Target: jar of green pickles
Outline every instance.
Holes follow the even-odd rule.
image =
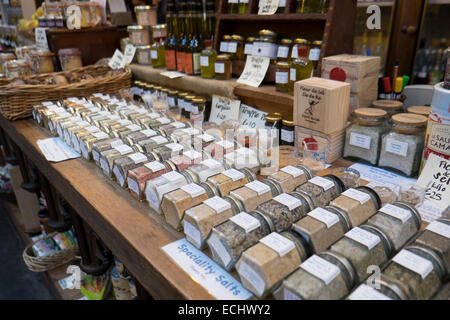
[[[216,57],[215,68],[215,78],[219,80],[227,80],[231,79],[232,74],[231,67],[231,62],[230,55],[226,54],[221,54],[223,55],[219,55]]]
[[[290,66],[287,62],[279,61],[276,66],[277,67],[276,72],[275,82],[276,84],[276,90],[282,92],[288,92],[289,90],[289,72]]]
[[[231,59],[234,60],[243,60],[244,58],[244,40],[242,36],[238,35],[231,35],[231,40],[228,44],[228,51],[231,55]]]
[[[205,49],[202,51],[200,59],[201,76],[202,78],[211,79],[215,77],[215,65],[217,53],[212,47],[212,40],[206,40],[204,41]]]

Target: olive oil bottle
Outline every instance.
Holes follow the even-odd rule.
[[[297,45],[297,49],[298,57],[291,62],[290,66],[289,89],[289,93],[293,95],[294,89],[294,85],[296,81],[304,80],[310,78],[312,74],[314,68],[314,64],[309,60],[308,56],[309,52],[308,47],[308,41],[304,39],[302,43]]]

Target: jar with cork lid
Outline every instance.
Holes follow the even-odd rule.
[[[386,111],[388,115],[388,118],[390,118],[395,114],[403,112],[403,103],[399,101],[395,100],[377,100],[372,103],[372,107]]]
[[[427,106],[412,106],[407,108],[407,112],[409,113],[416,114],[424,116],[428,118],[430,114],[431,110],[431,107]]]

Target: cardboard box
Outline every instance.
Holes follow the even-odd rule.
[[[351,85],[350,113],[351,112],[360,107],[369,107],[373,101],[377,99],[378,91],[378,81],[380,69],[381,57],[351,55],[347,54],[343,54],[324,58],[322,61],[322,72],[321,74],[323,78],[347,82]]]
[[[295,83],[294,92],[294,121],[295,125],[315,130],[323,133],[328,134],[340,131],[345,128],[348,119],[349,111],[350,89],[350,84],[321,78],[310,78]]]

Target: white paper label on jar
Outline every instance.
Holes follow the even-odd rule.
[[[158,54],[157,50],[151,50],[151,58],[154,59],[158,59]]]
[[[426,230],[428,230],[432,232],[442,236],[446,238],[450,239],[450,225],[448,225],[438,221],[432,221],[426,228]]]
[[[122,144],[113,148],[118,151],[121,155],[123,155],[133,152],[133,149],[130,147],[126,145]]]
[[[144,129],[146,130],[142,130],[141,133],[145,135],[147,137],[152,137],[158,134],[157,133],[157,132],[151,129]]]
[[[256,229],[261,226],[260,221],[252,216],[245,212],[242,212],[230,218],[231,221],[240,227],[244,229],[246,233],[248,233]]]
[[[171,126],[175,127],[176,128],[184,128],[185,126],[186,125],[182,122],[177,121],[172,123],[171,122]]]
[[[142,129],[139,125],[135,124],[133,124],[126,127],[133,132],[134,132],[138,131]]]
[[[280,46],[278,47],[277,56],[279,58],[288,58],[289,50],[291,48],[284,46]]]
[[[116,178],[119,183],[119,184],[122,188],[124,185],[125,180],[118,167],[114,165],[113,172]]]
[[[221,165],[221,163],[213,159],[207,159],[203,161],[200,163],[206,166],[210,169],[215,169],[220,167]]]
[[[403,224],[404,223],[411,218],[411,213],[410,211],[391,204],[386,204],[388,205],[383,206],[379,211],[389,215],[400,220]]]
[[[321,50],[317,48],[312,48],[314,49],[310,49],[309,58],[309,60],[313,61],[317,61],[321,58],[320,57]]]
[[[187,129],[183,129],[183,133],[184,132],[189,135],[195,135],[200,134],[201,131],[199,129],[195,128],[185,128]]]
[[[253,44],[245,44],[244,51],[244,53],[245,55],[252,54],[253,50]]]
[[[111,148],[115,148],[124,144],[124,142],[120,139],[117,140],[112,142],[111,143]]]
[[[145,164],[143,165],[145,166],[153,172],[157,172],[166,168],[163,164],[157,161],[153,161]]]
[[[185,179],[183,175],[177,172],[173,171],[166,173],[162,175],[162,177],[174,184],[180,182],[184,181]]]
[[[135,164],[138,164],[148,160],[146,156],[143,154],[139,152],[132,154],[128,156],[131,160],[133,160]]]
[[[273,199],[274,200],[288,207],[290,209],[288,210],[293,210],[301,206],[302,204],[301,200],[294,197],[286,193],[283,193]]]
[[[259,241],[270,248],[275,251],[282,257],[291,251],[295,249],[295,245],[293,241],[275,232],[272,232],[272,233],[261,239]]]
[[[289,81],[289,73],[287,72],[278,72],[277,70],[276,75],[275,83],[276,82],[278,84],[287,84]]]
[[[339,222],[339,217],[334,213],[327,210],[323,208],[317,208],[312,211],[308,213],[308,215],[317,220],[322,222],[323,223],[329,228]]]
[[[217,141],[217,145],[221,146],[225,149],[233,148],[234,146],[235,145],[231,142],[227,140],[222,140],[218,142]]]
[[[295,82],[296,80],[296,69],[292,68],[290,68],[290,80]]]
[[[278,45],[273,43],[259,42],[255,42],[253,45],[253,55],[256,56],[269,57],[272,59],[276,59],[277,55]]]
[[[359,190],[353,189],[355,188],[351,188],[342,193],[342,195],[360,202],[362,205],[371,199],[369,195]]]
[[[151,140],[158,144],[163,144],[169,142],[167,139],[161,136],[156,136],[152,138],[151,139]]]
[[[385,151],[391,153],[405,157],[407,156],[408,147],[408,143],[403,142],[395,139],[389,138],[386,139]]]
[[[209,56],[201,56],[200,59],[200,66],[203,67],[208,67],[209,65]]]
[[[94,160],[94,161],[98,162],[99,160],[99,153],[97,151],[93,150],[92,151],[92,156]]]
[[[161,115],[159,113],[151,112],[153,113],[149,113],[148,116],[152,119],[156,119],[160,117]]]
[[[238,46],[237,42],[229,42],[228,45],[228,52],[231,53],[236,53],[237,49],[237,44]]]
[[[260,196],[266,193],[271,192],[271,190],[269,186],[259,181],[256,180],[246,184],[245,186],[250,189],[254,191]]]
[[[119,120],[119,116],[117,115],[110,115],[108,116],[109,120]]]
[[[183,153],[186,157],[187,157],[192,160],[196,160],[197,159],[202,158],[202,154],[201,153],[194,150],[190,150]]]
[[[133,191],[137,194],[139,195],[140,192],[138,183],[134,179],[128,178],[127,180],[128,188]]]
[[[192,224],[185,220],[183,220],[184,224],[184,232],[186,235],[190,237],[190,239],[188,240],[194,241],[194,244],[199,247],[200,247],[202,242],[201,239],[201,234],[199,230],[194,226]]]
[[[407,250],[403,249],[391,260],[402,266],[420,275],[424,280],[428,275],[433,269],[432,262],[414,253]]]
[[[104,172],[106,172],[108,175],[110,171],[108,163],[104,158],[100,158],[100,165]]]
[[[365,246],[370,250],[376,246],[377,244],[381,242],[381,241],[380,237],[370,232],[358,227],[354,227],[352,230],[348,231],[345,235],[345,237],[349,238]]]
[[[220,50],[218,51],[223,52],[228,52],[228,42],[226,41],[222,41],[220,44]]]
[[[198,185],[199,184],[192,183],[181,187],[182,190],[190,195],[192,198],[197,197],[205,193],[206,193],[205,189]]]
[[[230,263],[232,258],[221,241],[217,236],[215,233],[212,233],[210,237],[208,238],[207,242],[210,249],[213,249],[222,262],[224,266],[226,266]]]
[[[317,255],[313,255],[300,265],[300,269],[301,268],[309,273],[325,282],[326,286],[327,285],[340,274],[340,270],[338,267]]]
[[[378,300],[392,300],[392,299],[386,296],[375,289],[365,284],[361,284],[348,298],[350,300],[373,300],[371,301]]]
[[[282,129],[281,132],[281,140],[282,140],[286,142],[290,143],[294,142],[294,131],[291,131]]]
[[[304,300],[296,294],[291,291],[291,290],[284,288],[283,290],[284,300]]]
[[[331,181],[325,178],[318,176],[309,180],[309,182],[310,182],[323,188],[325,191],[330,189],[334,187],[334,183]]]
[[[366,135],[355,133],[353,131],[350,135],[350,145],[360,147],[365,149],[370,150],[371,142],[371,137]]]
[[[201,140],[202,138],[202,141],[206,142],[210,142],[214,140],[215,140],[214,136],[207,134],[203,134],[198,136]]]
[[[241,261],[237,270],[239,274],[239,276],[247,281],[253,286],[257,293],[257,294],[261,296],[264,292],[266,285],[264,279],[244,261]]]
[[[166,144],[166,148],[167,146],[172,152],[176,152],[181,151],[185,148],[180,144],[176,143],[168,143],[170,144]]]
[[[227,169],[229,170],[225,170],[222,174],[230,178],[234,181],[236,181],[245,178],[245,174],[235,169]]]
[[[83,120],[83,121],[76,122],[76,125],[80,127],[85,127],[90,126],[89,122]]]
[[[211,208],[218,214],[219,214],[231,208],[231,204],[227,201],[221,198],[222,197],[215,196],[215,197],[205,200],[203,203]]]
[[[279,170],[290,175],[294,177],[295,178],[300,177],[298,176],[304,175],[304,171],[301,169],[297,168],[293,166],[287,166],[282,168]]]
[[[216,62],[215,65],[215,73],[224,73],[224,63],[220,63]]]
[[[118,123],[121,125],[125,125],[123,126],[127,125],[131,125],[132,123],[131,121],[126,119],[121,119],[123,120],[118,120]]]
[[[98,127],[94,126],[89,126],[85,128],[88,132],[92,133],[97,132],[101,131],[100,130]]]

